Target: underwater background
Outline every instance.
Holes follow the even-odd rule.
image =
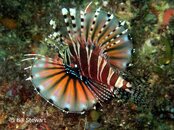
[[[23,69],[29,64],[20,60],[24,59],[24,54],[32,53],[36,53],[45,55],[55,53],[49,50],[49,49],[42,41],[52,30],[48,22],[52,19],[56,20],[59,27],[64,26],[60,8],[66,7],[67,8],[73,7],[83,9],[92,1],[88,0],[32,0],[28,1],[20,0],[1,0],[0,3],[0,130],[18,129],[39,130],[124,130],[149,130],[174,130],[174,53],[174,0],[94,0],[93,4],[96,8],[100,7],[115,14],[120,20],[125,20],[129,29],[132,39],[134,50],[130,64],[125,73],[125,77],[137,85],[138,94],[128,100],[123,98],[114,99],[100,107],[98,105],[96,110],[89,111],[82,115],[78,114],[66,114],[48,103],[34,91],[34,88],[31,82],[24,80],[28,77],[28,73]]]

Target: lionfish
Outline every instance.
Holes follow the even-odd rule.
[[[23,60],[29,60],[33,59],[33,65],[25,69],[30,68],[31,72],[31,76],[26,80],[31,80],[37,92],[50,103],[63,111],[67,113],[83,113],[88,110],[94,108],[97,103],[101,104],[111,98],[116,94],[116,89],[121,89],[131,94],[131,84],[122,78],[121,72],[126,68],[126,66],[130,60],[131,55],[132,45],[130,37],[128,31],[124,26],[125,22],[120,22],[112,13],[104,11],[99,8],[96,11],[90,10],[90,3],[84,11],[79,11],[73,8],[68,9],[64,8],[61,10],[63,15],[66,26],[66,34],[62,35],[60,31],[56,31],[56,26],[52,20],[50,23],[55,31],[46,38],[45,37],[45,42],[54,47],[59,55],[57,58],[51,58],[38,54],[25,54],[29,57]]]

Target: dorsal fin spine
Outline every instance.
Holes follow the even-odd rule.
[[[81,38],[82,36],[84,40],[85,39],[84,36],[85,38],[84,27],[84,19],[85,21],[84,16],[85,13],[82,11],[80,11],[80,15],[81,19],[80,17],[81,28],[80,26],[81,30],[80,28],[81,32]]]
[[[89,13],[91,10],[91,8],[92,0],[87,6],[85,9],[85,13]]]
[[[63,8],[62,11],[63,17],[64,15],[64,20],[66,24],[68,33],[70,34],[70,28],[69,24],[68,11],[66,8]]]
[[[65,8],[62,9],[62,15],[63,13],[65,23],[67,27],[67,32],[68,30],[69,37],[74,45],[74,42],[71,35],[71,30],[68,16],[69,11]]]
[[[104,37],[106,38],[101,41],[101,46],[106,45],[113,39],[115,39],[121,36],[120,35],[122,32],[120,33],[119,32],[121,31],[117,30],[122,28],[123,27],[118,25],[114,30],[113,28],[113,32],[112,30],[108,35],[108,36]],[[127,32],[127,29],[123,31],[123,33],[123,34]],[[109,36],[113,35],[112,37]],[[124,31],[125,31],[126,32],[124,32]]]
[[[103,32],[109,23],[110,23],[111,19],[115,18],[114,17],[114,15],[109,13],[108,14],[109,16],[107,20],[103,26],[98,34],[98,42],[100,39],[100,37]]]
[[[94,32],[95,27],[97,23],[96,21],[98,17],[99,14],[100,14],[100,10],[101,8],[98,8],[95,13],[95,11],[94,17],[92,22],[91,29],[90,29],[90,34],[89,34],[90,36],[89,36],[91,38],[91,41],[93,41],[93,36],[90,35],[94,35],[95,32]],[[93,34],[92,34],[93,33]]]
[[[77,29],[76,20],[76,9],[74,9],[70,8],[70,13],[72,22],[73,28],[74,33],[76,33]]]

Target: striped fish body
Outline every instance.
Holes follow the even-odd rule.
[[[92,46],[88,46],[80,45],[78,46],[69,46],[70,54],[71,54],[70,63],[77,66],[79,68],[81,76],[82,75],[88,78],[100,83],[105,84],[111,91],[115,88],[113,87],[121,88],[127,90],[131,87],[130,83],[123,79],[120,75],[120,70],[117,69],[115,70],[108,64],[106,59],[104,57],[100,56],[101,50]]]
[[[126,90],[132,86],[120,76],[120,70],[125,69],[126,65],[129,61],[131,53],[132,45],[128,35],[127,30],[123,27],[123,23],[119,22],[113,14],[107,13],[98,9],[94,12],[85,12],[81,11],[79,15],[75,9],[68,10],[64,8],[62,12],[64,16],[66,25],[67,25],[68,37],[64,38],[64,43],[69,46],[68,54],[67,59],[69,59],[68,63],[70,64],[77,65],[80,70],[81,74],[86,77],[93,80],[106,85],[111,91],[115,87],[122,88]]]
[[[123,79],[120,74],[120,71],[125,69],[127,63],[129,62],[131,54],[132,46],[127,30],[123,27],[124,22],[119,22],[116,17],[112,14],[100,10],[100,8],[93,12],[88,10],[84,11],[76,11],[76,9],[67,9],[63,8],[62,11],[66,25],[67,33],[62,35],[58,32],[54,32],[53,34],[50,34],[46,41],[56,47],[61,58],[54,59],[39,55],[35,55],[31,54],[26,56],[33,56],[35,57],[24,59],[27,60],[34,59],[33,66],[27,67],[31,69],[31,77],[29,78],[32,82],[37,92],[44,98],[49,102],[65,112],[74,113],[81,113],[85,111],[93,108],[97,102],[101,103],[111,98],[115,92],[116,88],[121,88],[127,91],[131,91],[128,89],[131,87],[130,83]],[[55,41],[57,43],[54,45]]]

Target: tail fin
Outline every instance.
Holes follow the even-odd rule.
[[[114,93],[115,98],[119,99],[123,101],[126,101],[130,99],[131,95],[131,93],[126,91],[125,90],[121,88],[116,88],[115,86]]]
[[[133,78],[131,82],[130,80],[131,87],[130,88],[129,87],[130,91],[126,91],[122,88],[119,88],[115,87],[113,91],[114,93],[115,98],[119,99],[123,101],[127,101],[130,100],[130,101],[138,106],[146,106],[148,104],[148,100],[147,96],[148,96],[145,90],[147,88],[148,84],[142,79],[140,79],[134,78],[134,80]]]
[[[132,90],[133,92],[131,96],[131,101],[137,105],[138,106],[142,106],[147,105],[148,100],[147,96],[148,96],[146,92],[146,89],[148,85],[144,80],[140,78],[138,80],[136,77],[136,79],[132,81]]]

